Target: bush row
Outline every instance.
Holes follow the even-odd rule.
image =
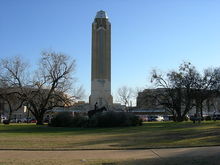
[[[106,111],[108,112],[99,113],[90,118],[82,116],[75,116],[73,117],[70,113],[66,112],[62,112],[57,114],[51,121],[49,124],[50,126],[57,127],[116,127],[131,126],[135,126],[142,125],[142,120],[138,117],[133,114],[129,113],[122,112]]]

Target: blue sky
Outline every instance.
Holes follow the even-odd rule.
[[[149,84],[149,78],[151,70],[156,68],[165,71],[176,68],[184,61],[191,61],[201,72],[204,68],[220,66],[220,0],[0,0],[0,58],[5,57],[18,55],[29,61],[33,64],[37,62],[40,56],[41,50],[52,50],[64,53],[76,59],[77,63],[76,77],[78,78],[78,83],[83,85],[88,96],[90,92],[91,66],[91,25],[98,10],[106,10],[112,25],[112,93],[115,94],[118,88],[124,85],[131,87],[144,87]]]

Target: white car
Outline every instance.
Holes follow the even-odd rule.
[[[164,117],[162,116],[156,116],[155,120],[156,118],[156,121],[164,121]]]
[[[148,116],[148,121],[164,121],[164,120],[163,116]]]
[[[2,116],[1,119],[1,123],[5,120],[7,120],[7,117]]]

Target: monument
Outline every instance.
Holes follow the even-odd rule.
[[[92,24],[92,52],[91,85],[91,94],[89,98],[89,102],[91,106],[94,106],[99,108],[103,107],[107,108],[113,104],[113,99],[111,93],[111,25],[108,19],[106,12],[101,10],[97,12],[96,16],[93,23]]]

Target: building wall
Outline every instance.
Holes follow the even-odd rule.
[[[18,120],[22,119],[27,118],[27,112],[24,111],[25,109],[23,105],[22,107],[17,110],[18,111],[13,111],[12,113],[11,120],[15,121]],[[9,106],[4,100],[0,99],[1,106],[0,109],[0,114],[2,118],[7,118],[8,120],[10,110],[9,107]],[[12,104],[14,107],[14,109],[17,105],[18,107],[18,103],[16,103],[16,101]]]
[[[161,91],[162,93],[164,89],[159,88],[157,89],[146,89],[143,91],[138,93],[137,102],[137,108],[140,109],[146,109],[144,110],[150,109],[154,109],[154,110],[158,109],[162,109],[166,108],[159,104],[159,102],[152,96],[158,95]],[[220,113],[220,97],[216,97],[209,101],[209,105],[207,99],[203,104],[203,109],[204,115],[212,115],[214,112],[219,113]],[[190,110],[189,115],[192,115],[196,113],[196,108],[195,106]]]
[[[163,89],[146,89],[143,91],[138,93],[138,96],[136,100],[137,100],[137,108],[142,109],[161,109],[165,108],[163,106],[159,104],[158,100],[154,97],[153,96],[157,93],[161,91]]]

